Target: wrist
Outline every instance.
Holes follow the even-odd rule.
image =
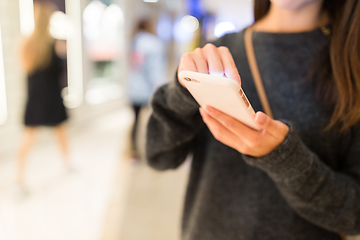
[[[303,170],[308,168],[308,164],[304,163],[301,159],[306,159],[311,161],[311,156],[303,156],[306,155],[311,155],[311,154],[298,136],[293,127],[291,123],[286,123],[289,127],[289,131],[283,142],[282,142],[272,151],[266,155],[261,157],[254,157],[246,155],[243,155],[244,160],[250,165],[257,167],[268,173],[271,177],[275,180],[281,181],[285,179],[295,178],[304,171]]]

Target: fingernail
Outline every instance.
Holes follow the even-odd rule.
[[[260,112],[258,112],[256,116],[256,121],[261,124],[264,123],[265,119],[266,118],[264,113]]]
[[[211,107],[207,106],[206,105],[205,111],[210,114],[211,114],[213,110],[212,109]]]
[[[230,73],[228,72],[230,71],[225,70],[224,74],[227,78],[232,79],[233,79]]]
[[[238,76],[231,74],[229,70],[225,70],[224,75],[228,78],[233,80],[238,81],[237,78],[238,80]]]

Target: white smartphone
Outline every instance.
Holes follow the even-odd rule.
[[[201,107],[210,106],[223,112],[231,116],[252,128],[256,130],[262,130],[255,124],[254,117],[255,113],[243,90],[241,88],[238,82],[234,80],[222,77],[199,73],[190,71],[180,71],[179,76],[186,87],[191,94],[199,104]]]

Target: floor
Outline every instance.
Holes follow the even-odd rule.
[[[190,159],[184,164],[176,170],[161,172],[156,171],[148,167],[145,161],[144,154],[146,122],[150,114],[149,109],[143,109],[140,113],[140,119],[138,139],[138,145],[142,158],[140,162],[133,163],[126,169],[132,169],[128,172],[125,182],[120,173],[118,176],[119,180],[116,181],[119,186],[114,189],[125,189],[126,197],[121,197],[121,191],[117,191],[108,211],[109,216],[105,222],[105,226],[103,240],[180,240],[180,235],[182,207],[189,170]],[[123,161],[123,164],[129,165],[129,161]],[[127,154],[125,150],[125,160]]]
[[[137,169],[132,178],[127,205],[125,213],[122,231],[119,239],[124,240],[180,240],[181,214],[186,182],[189,166],[189,161],[188,161],[176,171],[157,172],[144,165]]]
[[[153,171],[142,162],[134,163],[129,157],[127,149],[129,132],[133,119],[133,114],[130,108],[125,108],[118,111],[102,116],[88,124],[71,132],[69,137],[70,141],[71,158],[75,168],[70,174],[63,169],[59,150],[55,138],[50,129],[40,129],[38,135],[36,143],[29,156],[26,177],[29,193],[25,198],[14,195],[15,164],[15,157],[11,156],[0,161],[0,240],[136,240],[178,240],[179,235],[182,199],[184,193],[188,168],[186,164],[177,171],[161,173]],[[142,115],[142,120],[139,145],[144,145],[144,124],[150,111],[145,111]]]
[[[75,167],[74,171],[70,173],[63,170],[58,147],[50,129],[41,129],[37,141],[28,159],[27,180],[30,195],[20,198],[13,193],[15,173],[15,157],[9,157],[0,161],[0,240],[180,240],[181,213],[190,160],[186,162],[176,170],[163,172],[158,172],[151,169],[146,165],[144,159],[140,162],[135,162],[130,159],[128,144],[129,130],[133,120],[133,113],[128,107],[121,110],[104,115],[71,132],[69,137],[70,141],[72,161]],[[145,126],[146,119],[149,115],[149,110],[143,110],[141,120],[138,146],[144,146]],[[142,155],[145,149],[141,147]]]

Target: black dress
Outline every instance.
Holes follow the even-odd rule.
[[[25,113],[25,126],[55,126],[66,120],[67,116],[61,95],[61,91],[60,82],[62,74],[65,69],[65,61],[61,59],[56,55],[55,50],[53,50],[51,63],[45,69],[37,70],[28,76],[28,95]]]

